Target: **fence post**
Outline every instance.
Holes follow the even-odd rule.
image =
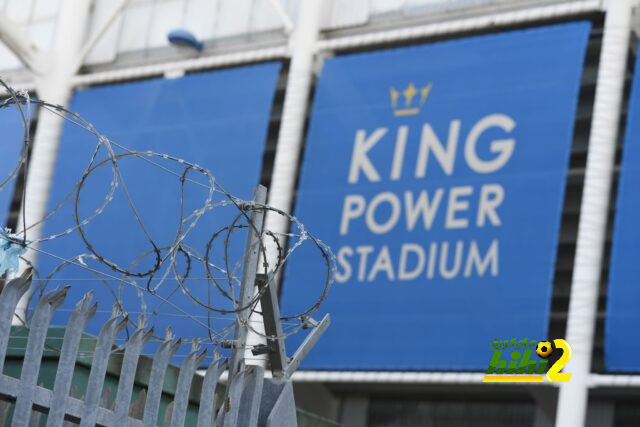
[[[81,420],[80,427],[91,427],[95,426],[98,414],[99,405],[107,367],[108,360],[111,354],[111,347],[116,336],[124,327],[127,321],[126,317],[118,321],[119,317],[119,312],[115,307],[112,316],[101,329],[95,349],[93,357],[91,369],[87,386],[87,390]]]
[[[114,425],[120,426],[126,425],[129,414],[129,410],[138,360],[143,347],[151,337],[153,333],[153,327],[145,332],[145,320],[144,316],[140,316],[137,329],[127,342],[124,354],[116,395]]]
[[[92,298],[92,293],[88,292],[76,306],[68,322],[64,337],[53,389],[53,395],[47,421],[47,427],[56,427],[62,424],[64,417],[70,390],[76,360],[81,338],[86,324],[95,314],[97,309],[97,303],[90,305]]]
[[[237,373],[241,371],[244,366],[244,360],[245,346],[248,333],[248,324],[251,308],[246,306],[251,302],[254,295],[255,280],[258,266],[258,262],[261,257],[262,247],[262,241],[261,237],[265,215],[264,210],[255,209],[250,216],[248,227],[248,234],[243,263],[243,275],[241,283],[240,295],[237,301],[237,308],[243,308],[236,313],[235,344],[231,359],[231,363],[229,369],[229,379],[234,378]],[[260,185],[255,191],[253,201],[256,205],[264,205],[266,202],[267,191],[265,187]]]
[[[19,388],[16,400],[12,422],[12,426],[28,426],[32,411],[34,395],[48,328],[51,318],[55,311],[65,300],[69,287],[64,287],[62,290],[51,292],[44,295],[40,300],[36,308],[31,322],[26,349],[24,356]]]

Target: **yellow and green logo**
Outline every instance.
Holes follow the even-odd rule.
[[[496,338],[490,346],[494,353],[482,382],[544,382],[545,377],[548,382],[568,382],[573,374],[561,371],[572,357],[572,349],[569,343],[562,339],[556,339],[552,342],[523,339],[500,340]],[[561,356],[549,366],[549,357],[556,352],[562,351]],[[510,359],[503,359],[503,353],[509,348],[515,348],[510,354]],[[536,356],[533,356],[534,348]]]

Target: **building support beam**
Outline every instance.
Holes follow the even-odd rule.
[[[77,55],[85,39],[90,10],[90,1],[63,0],[57,26],[58,30],[52,51],[49,55],[47,74],[35,75],[37,95],[39,99],[64,106],[68,105],[73,90],[72,79],[76,72]],[[42,221],[47,211],[50,189],[57,157],[59,142],[65,118],[51,113],[40,114],[27,171],[26,187],[24,194],[23,212],[19,215],[17,231],[21,233],[26,228],[26,239],[30,242],[36,241],[42,237]],[[18,304],[13,322],[20,325],[26,316],[30,295],[28,292]],[[24,257],[31,264],[35,264],[38,257],[38,243],[31,243]],[[27,263],[22,263],[21,269],[27,268]]]
[[[298,165],[304,139],[304,125],[306,121],[309,100],[314,74],[315,45],[318,38],[321,13],[323,0],[306,0],[301,3],[298,19],[290,39],[291,60],[273,170],[269,191],[268,204],[287,213],[291,211],[294,192],[298,174]],[[289,230],[288,218],[271,211],[267,211],[265,230],[272,232],[280,240]],[[278,257],[277,248],[274,242],[268,238],[264,240],[267,250],[267,262],[271,271],[276,264]],[[249,347],[257,346],[266,344],[264,328],[257,328],[248,338],[247,343]],[[254,312],[251,318],[251,325],[263,325],[262,316]],[[269,286],[277,286],[280,274],[276,274]],[[256,362],[264,366],[266,357],[259,357]],[[257,306],[256,311],[261,312],[261,307]],[[286,247],[283,241],[281,247]]]
[[[304,128],[307,116],[308,106],[314,75],[314,63],[323,1],[319,0],[305,0],[301,5],[297,23],[290,42],[291,60],[275,157],[273,172],[270,186],[268,204],[285,212],[291,212],[296,181],[298,174],[298,167],[304,139]],[[288,232],[289,223],[288,218],[270,211],[266,218],[266,229],[271,231],[278,236]],[[270,267],[276,264],[277,254],[271,246],[268,256],[268,260]]]
[[[581,427],[585,425],[592,354],[598,302],[598,293],[601,276],[616,147],[631,32],[632,0],[612,0],[607,3],[604,32],[599,65],[583,192],[582,197],[572,281],[566,338],[572,347],[573,355],[570,364],[571,380],[561,384],[555,425],[566,427]]]

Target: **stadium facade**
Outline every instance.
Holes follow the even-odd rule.
[[[210,168],[222,184],[247,197],[259,182],[269,188],[269,203],[296,216],[336,252],[335,282],[321,310],[332,314],[332,326],[294,377],[297,406],[344,426],[478,425],[575,425],[606,426],[639,424],[640,322],[637,251],[640,211],[640,75],[636,69],[639,2],[628,0],[131,0],[127,2],[100,0],[1,1],[0,74],[14,87],[82,114],[105,134],[139,149],[179,153]],[[80,152],[59,118],[33,115],[35,138],[27,180],[27,224],[37,221],[58,196],[57,187]],[[490,384],[482,381],[493,355],[507,362],[533,356],[526,343],[566,339],[573,352],[564,370],[573,374],[568,382]],[[322,293],[322,278],[312,253],[303,251],[281,277],[280,295],[284,313],[296,313]],[[22,202],[3,193],[0,216],[7,226],[16,228]],[[172,46],[167,37],[175,29],[187,29],[202,46]],[[3,159],[14,165],[22,142],[8,134]],[[279,217],[267,217],[267,228],[282,233],[289,231]],[[44,65],[38,60],[40,52],[53,59]]]

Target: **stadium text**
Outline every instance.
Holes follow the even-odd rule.
[[[411,178],[425,182],[429,171],[437,164],[446,177],[454,175],[462,160],[472,173],[484,175],[496,172],[507,165],[513,154],[516,143],[515,138],[492,139],[479,154],[480,138],[489,130],[509,136],[517,124],[505,114],[490,114],[477,121],[465,137],[461,135],[462,121],[457,119],[450,121],[446,138],[439,137],[429,123],[423,124],[418,141],[411,146],[409,126],[398,126],[394,140],[389,141],[389,128],[382,127],[372,131],[361,129],[356,131],[347,180],[355,188],[368,188],[362,184],[399,180],[409,173]],[[368,197],[356,191],[344,196],[339,227],[340,236],[346,236],[354,230],[364,230],[373,235],[384,235],[398,231],[402,233],[424,230],[459,230],[473,228],[500,227],[502,223],[500,209],[506,198],[504,186],[496,182],[474,186],[456,181],[456,185],[446,186],[444,180],[438,179],[439,185],[429,189],[397,191],[383,191]],[[370,282],[382,278],[390,281],[440,278],[447,279],[492,276],[499,275],[499,241],[495,238],[488,244],[482,244],[476,240],[460,241],[459,237],[450,241],[406,242],[399,245],[371,245],[341,246],[337,252],[338,269],[335,280],[342,283],[352,280]],[[393,155],[383,159],[387,164],[381,164],[381,156],[372,156],[376,145],[394,144]]]

